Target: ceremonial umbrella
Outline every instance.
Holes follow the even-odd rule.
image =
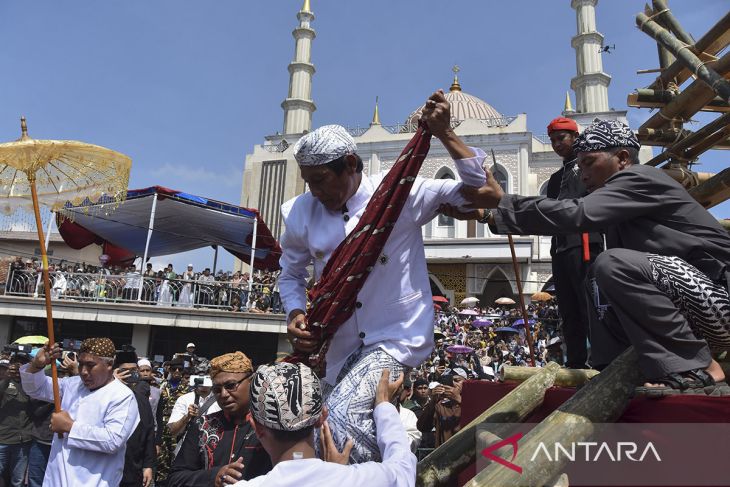
[[[12,343],[21,344],[40,345],[44,345],[48,339],[47,337],[38,335],[39,336],[24,336],[17,339]]]
[[[531,300],[534,301],[541,302],[545,301],[549,301],[554,298],[553,297],[552,295],[548,293],[543,291],[540,291],[535,293],[531,296]]]
[[[477,328],[485,327],[494,325],[492,324],[494,323],[490,320],[481,318],[478,318],[471,322],[471,325]]]
[[[496,300],[495,299],[495,304],[500,305],[514,305],[515,303],[516,302],[512,299],[507,297],[501,297]]]
[[[473,305],[479,302],[479,299],[475,297],[468,297],[464,299],[463,299],[460,304],[466,306]]]
[[[511,327],[499,327],[495,329],[496,332],[515,333],[519,333],[519,330],[517,330]]]
[[[520,326],[524,326],[524,319],[516,319],[512,324],[513,327]],[[535,324],[536,322],[535,320],[529,319],[527,323],[531,326]]]
[[[55,342],[51,303],[50,283],[48,273],[48,261],[39,205],[43,205],[55,212],[61,211],[68,201],[76,206],[88,200],[97,201],[103,198],[107,203],[102,210],[106,214],[117,206],[126,195],[131,164],[131,158],[103,147],[76,141],[52,140],[36,140],[28,136],[25,118],[21,118],[21,137],[17,141],[0,144],[0,203],[2,211],[7,215],[12,215],[17,209],[33,211],[41,252],[46,314],[48,330],[48,339],[51,344]],[[52,360],[51,365],[55,410],[60,412],[60,399],[56,363]]]
[[[446,351],[450,353],[459,354],[467,354],[473,352],[474,350],[473,348],[468,346],[462,345],[451,345],[446,348]]]
[[[447,298],[443,296],[433,296],[432,299],[434,302],[441,303],[447,303],[449,302],[448,298]]]
[[[480,314],[476,311],[471,309],[467,309],[459,311],[458,315],[471,316],[477,316]]]

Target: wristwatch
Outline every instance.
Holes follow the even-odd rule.
[[[488,224],[489,222],[488,220],[492,217],[492,213],[493,214],[491,209],[484,209],[484,216],[476,221],[479,223],[484,224]]]

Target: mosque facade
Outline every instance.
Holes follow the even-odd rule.
[[[314,17],[309,0],[305,1],[297,16],[300,25],[294,29],[295,57],[289,65],[290,80],[288,94],[282,105],[285,114],[283,132],[268,136],[246,156],[241,205],[258,208],[277,239],[285,231],[279,209],[282,203],[306,191],[305,182],[300,178],[292,147],[303,134],[312,129],[312,114],[317,109],[311,97],[312,80],[315,70],[310,57],[316,32],[311,28]],[[508,237],[491,234],[488,225],[459,221],[440,215],[422,228],[432,291],[458,303],[465,297],[476,296],[484,306],[503,296],[518,298]],[[554,152],[546,135],[532,133],[528,128],[527,114],[505,115],[479,97],[465,91],[458,78],[458,67],[454,67],[453,82],[446,96],[451,105],[453,130],[470,146],[483,148],[489,155],[493,149],[497,160],[493,173],[506,192],[527,195],[544,194],[550,176],[563,162]],[[611,77],[602,71],[601,50],[603,36],[596,31],[595,7],[598,0],[572,0],[571,7],[576,11],[577,33],[571,41],[576,53],[576,76],[570,81],[576,100],[575,111],[567,93],[564,115],[575,119],[581,128],[596,118],[625,120],[625,113],[609,109],[607,91]],[[389,125],[381,124],[377,103],[372,120],[368,126],[347,128],[356,141],[366,174],[371,175],[390,169],[415,130],[422,108],[418,107],[399,124]],[[551,274],[550,237],[514,236],[515,249],[526,299],[535,292],[550,287]],[[420,172],[421,177],[459,179],[454,163],[442,145],[435,139]]]

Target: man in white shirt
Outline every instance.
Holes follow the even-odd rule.
[[[320,383],[316,375],[305,365],[280,362],[259,367],[250,384],[250,402],[253,426],[257,435],[275,467],[267,474],[248,481],[241,481],[235,484],[240,487],[250,486],[283,487],[287,486],[350,487],[411,487],[415,485],[416,459],[409,449],[409,441],[401,423],[396,408],[388,401],[402,382],[402,377],[390,384],[388,368],[382,371],[375,393],[374,416],[382,462],[370,462],[353,465],[337,464],[347,462],[347,451],[340,453],[334,445],[325,421],[327,413],[322,403]],[[316,458],[314,450],[314,428],[321,426],[326,462]],[[224,474],[221,481],[224,486],[234,480]]]
[[[51,430],[63,436],[54,435],[43,487],[84,486],[116,487],[121,482],[125,458],[126,443],[139,422],[138,406],[132,391],[113,376],[114,344],[109,338],[90,338],[83,341],[79,353],[79,375],[62,379],[59,383],[62,410],[51,417]],[[51,379],[44,374],[44,367],[61,355],[59,344],[45,346],[39,350],[33,361],[21,367],[21,379],[23,388],[31,398],[53,402],[53,391]]]
[[[342,449],[348,436],[355,441],[350,461],[361,462],[380,459],[371,405],[381,369],[388,368],[394,376],[408,367],[416,367],[430,356],[433,345],[433,308],[421,230],[421,226],[434,218],[442,205],[463,206],[466,202],[460,195],[461,182],[446,179],[435,180],[416,178],[405,204],[376,264],[358,294],[354,312],[333,337],[326,355],[327,365],[323,388],[335,442]],[[363,164],[356,152],[356,143],[343,127],[331,125],[317,129],[301,138],[294,147],[301,174],[311,190],[282,206],[286,229],[281,239],[282,253],[279,283],[280,293],[288,318],[288,333],[293,346],[298,352],[311,353],[317,346],[306,326],[306,284],[309,278],[307,267],[313,265],[315,279],[319,279],[334,250],[357,225],[384,174],[369,177],[362,172]],[[469,186],[481,186],[486,179],[482,165],[485,155],[483,151],[467,147],[454,133],[450,126],[449,104],[440,90],[430,97],[424,109],[423,118],[432,134],[439,139],[455,161],[461,180]]]
[[[173,436],[179,436],[187,426],[190,420],[194,418],[220,411],[220,407],[211,391],[212,386],[212,382],[209,376],[193,376],[191,380],[192,391],[182,395],[176,401],[167,423]],[[196,379],[201,379],[200,385],[196,381]],[[178,446],[182,443],[178,441]]]

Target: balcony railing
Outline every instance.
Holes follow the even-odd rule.
[[[103,273],[76,273],[56,271],[51,273],[50,278],[52,299],[75,301],[139,304],[183,308],[200,308],[220,310],[283,313],[279,293],[266,284],[244,281],[236,282],[166,279],[155,277],[142,277],[138,274],[114,275]],[[4,294],[39,298],[44,296],[44,288],[40,272],[26,269],[19,270],[11,268],[8,272]]]
[[[414,133],[418,127],[417,121],[410,121],[404,124],[384,125],[380,126],[391,134]],[[510,124],[518,117],[514,116],[507,116],[505,117],[501,117],[478,119],[480,122],[489,127],[502,127]],[[352,137],[358,137],[364,134],[370,127],[355,126],[346,128]],[[457,127],[463,122],[460,120],[451,120],[450,124],[452,129]]]

